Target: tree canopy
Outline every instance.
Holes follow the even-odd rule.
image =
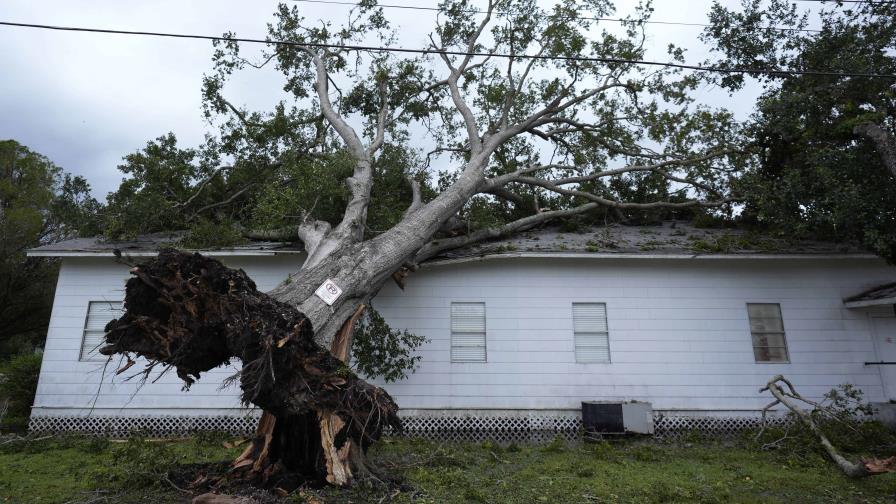
[[[470,15],[474,5],[467,1],[443,2],[436,26],[423,55],[346,48],[361,42],[383,46],[395,45],[396,31],[375,1],[361,2],[344,25],[304,20],[298,5],[280,5],[267,31],[271,44],[259,53],[251,53],[230,34],[216,45],[212,68],[203,81],[204,115],[218,129],[200,149],[180,149],[171,134],[150,142],[143,151],[128,156],[121,168],[130,177],[110,199],[106,231],[112,237],[166,229],[194,229],[197,238],[209,234],[227,242],[242,237],[296,237],[295,229],[310,218],[336,226],[359,191],[342,182],[356,178],[358,152],[367,148],[372,179],[363,236],[377,236],[398,222],[418,189],[423,203],[450,187],[462,173],[461,167],[490,141],[485,171],[493,186],[470,197],[451,222],[468,230],[495,228],[550,208],[597,222],[690,216],[704,208],[728,210],[728,187],[738,171],[740,128],[729,112],[696,104],[690,93],[702,83],[698,77],[674,68],[648,67],[625,61],[644,59],[649,2],[623,23],[606,26],[593,19],[613,14],[613,6],[607,1],[563,2],[545,10],[532,1],[492,1],[486,13]],[[235,73],[273,65],[283,78],[283,95],[272,111],[249,110],[228,100],[228,82]],[[683,62],[684,50],[669,46],[669,58]],[[324,92],[318,87],[320,75],[327,75]],[[342,125],[358,130],[349,134]]]
[[[744,220],[757,222],[796,236],[809,236],[836,241],[857,241],[891,261],[896,260],[896,173],[888,169],[878,144],[863,132],[870,128],[888,138],[896,153],[896,79],[857,77],[780,74],[768,76],[752,75],[766,86],[747,131],[758,152],[758,167],[748,172],[740,186],[745,203]],[[820,30],[806,32],[810,17],[791,2],[773,0],[767,5],[757,0],[744,0],[741,9],[728,9],[716,3],[710,14],[712,26],[704,32],[703,39],[716,47],[724,67],[768,68],[896,75],[896,2],[863,2],[851,5],[832,1],[820,11]],[[719,78],[716,82],[734,91],[742,88],[746,82],[744,74],[732,74]],[[769,26],[787,26],[794,30],[763,29]]]
[[[26,249],[85,234],[92,235],[99,231],[97,217],[100,206],[90,195],[89,186],[83,178],[69,175],[45,157],[12,140],[0,141],[0,234],[3,238],[0,242],[0,357],[42,343],[50,315],[57,269],[55,263],[39,258],[26,258]]]

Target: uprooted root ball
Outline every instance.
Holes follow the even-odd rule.
[[[154,369],[174,369],[189,387],[204,372],[238,358],[244,364],[235,379],[239,379],[243,403],[256,405],[273,414],[284,428],[295,431],[297,423],[314,425],[300,430],[307,431],[306,454],[289,453],[301,448],[292,441],[282,445],[282,463],[308,469],[311,462],[319,472],[322,461],[312,445],[318,417],[337,415],[344,423],[336,438],[338,446],[350,438],[363,447],[379,438],[385,426],[401,429],[396,405],[387,392],[360,379],[342,362],[314,342],[310,321],[296,309],[258,291],[255,284],[243,271],[228,268],[215,259],[164,249],[156,258],[132,268],[133,277],[126,284],[125,315],[106,326],[105,344],[99,351],[105,355],[121,354],[142,356],[149,360],[146,376]],[[284,437],[293,438],[300,433],[280,431]]]

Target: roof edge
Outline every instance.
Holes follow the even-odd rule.
[[[220,256],[272,256],[286,254],[300,254],[305,252],[302,250],[215,250],[191,249],[182,249],[187,252],[198,252],[211,257]],[[32,249],[26,251],[26,257],[116,257],[112,251],[44,251]],[[158,255],[158,251],[136,251],[134,252],[123,252],[123,256],[138,257],[153,257]]]
[[[517,252],[479,255],[465,257],[434,259],[425,262],[421,265],[434,266],[502,259],[521,258],[598,259],[662,259],[715,260],[840,260],[847,259],[882,260],[878,255],[863,253],[837,254],[755,254],[746,253],[738,254],[661,254],[630,253],[550,252]],[[218,250],[184,249],[189,252],[197,252],[210,256],[272,256],[286,254],[303,254],[303,250],[275,250],[271,249],[261,250]],[[112,251],[44,251],[32,249],[25,252],[28,257],[116,257]],[[152,257],[157,255],[158,251],[136,251],[123,254],[132,257]]]
[[[649,259],[660,260],[664,259],[689,260],[805,260],[809,259],[820,260],[841,260],[846,259],[883,260],[874,254],[861,253],[845,254],[701,254],[656,254],[634,253],[598,253],[578,252],[555,253],[517,252],[453,258],[434,259],[421,264],[428,266],[438,266],[470,262],[476,262],[500,259],[521,258],[552,258],[575,259]]]
[[[896,296],[890,296],[890,297],[868,300],[848,301],[844,301],[844,307],[852,309],[855,308],[860,308],[891,305],[896,305]]]

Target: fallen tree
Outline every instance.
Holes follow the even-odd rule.
[[[266,411],[251,446],[233,463],[236,475],[263,483],[283,467],[308,478],[346,485],[354,474],[368,473],[361,453],[388,427],[400,429],[397,406],[387,392],[358,378],[343,361],[315,342],[312,324],[300,311],[257,290],[253,281],[241,270],[231,270],[215,259],[165,249],[156,258],[131,268],[133,276],[126,284],[125,315],[107,324],[105,344],[99,351],[105,355],[123,354],[133,363],[132,355],[150,360],[143,372],[147,379],[154,370],[164,373],[173,368],[188,387],[204,372],[239,358],[243,368],[233,379],[239,381],[243,403],[256,405]]]
[[[563,2],[544,10],[533,0],[493,0],[474,16],[467,0],[442,2],[432,32],[419,54],[361,48],[358,43],[394,46],[395,31],[374,1],[359,3],[343,26],[306,21],[297,5],[279,5],[258,64],[251,62],[232,33],[215,42],[214,69],[203,81],[204,110],[209,118],[220,118],[221,133],[201,150],[209,156],[194,164],[193,154],[175,150],[173,139],[128,158],[130,179],[114,197],[114,222],[148,224],[193,226],[207,236],[225,228],[250,239],[301,241],[307,256],[299,271],[263,297],[242,275],[168,253],[154,263],[138,267],[129,287],[128,317],[113,327],[105,354],[136,352],[176,369],[187,381],[232,357],[244,360],[243,399],[268,411],[253,447],[237,463],[262,473],[271,454],[296,457],[291,466],[325,471],[329,482],[348,485],[363,467],[363,446],[378,435],[380,426],[394,421],[394,405],[382,391],[365,385],[325,349],[345,357],[352,317],[390,280],[403,285],[420,263],[453,249],[522,232],[564,217],[626,220],[626,215],[679,216],[727,211],[736,198],[729,189],[745,155],[739,127],[730,113],[695,105],[687,94],[698,87],[700,79],[673,66],[645,66],[647,6],[623,21],[624,33],[598,23],[615,10],[608,0],[588,1],[592,16],[582,17],[575,3]],[[283,74],[287,96],[272,112],[252,111],[230,103],[224,92],[233,72],[272,63]],[[374,192],[374,186],[410,189],[408,197]],[[452,165],[437,177],[430,167],[431,158]],[[194,293],[195,282],[214,287],[212,298]],[[424,156],[414,147],[434,142],[433,150]],[[344,186],[327,178],[339,168]],[[672,58],[681,59],[681,51],[670,47]],[[384,198],[395,205],[383,212]],[[230,291],[228,278],[242,290]],[[316,295],[329,286],[331,295]]]
[[[821,429],[810,411],[800,407],[800,403],[812,406],[814,411],[825,413],[826,409],[824,405],[801,396],[790,381],[781,375],[774,375],[759,392],[769,391],[775,399],[762,410],[764,421],[769,410],[778,405],[783,405],[799,419],[818,439],[825,452],[844,474],[853,478],[857,478],[892,472],[896,472],[896,456],[885,459],[863,459],[858,462],[852,462],[841,455]]]

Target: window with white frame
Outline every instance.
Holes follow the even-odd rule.
[[[80,354],[80,361],[98,361],[106,358],[97,351],[102,344],[105,333],[105,326],[111,320],[119,318],[124,314],[122,302],[100,301],[90,301],[88,308]]]
[[[609,344],[606,307],[606,303],[572,303],[573,314],[575,357],[577,363],[591,363],[610,362]]]
[[[781,310],[779,303],[748,303],[747,307],[755,359],[756,362],[788,362],[789,358]]]
[[[485,302],[456,302],[451,304],[451,362],[487,362],[486,339]]]

